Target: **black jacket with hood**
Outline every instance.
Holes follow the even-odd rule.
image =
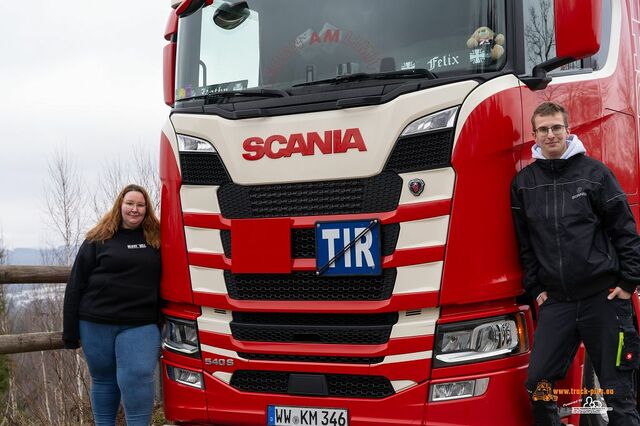
[[[103,242],[93,242],[85,241],[80,248],[70,274],[65,293],[63,323],[63,338],[66,348],[79,348],[79,321],[83,320],[100,323],[122,325],[144,325],[158,322],[159,310],[159,288],[161,273],[160,251],[147,244],[142,228],[133,230],[119,229],[112,238]]]
[[[635,221],[625,194],[611,171],[602,163],[586,156],[582,143],[573,135],[569,140],[570,148],[561,159],[547,160],[534,150],[534,158],[538,159],[518,173],[512,182],[511,191],[512,212],[519,245],[520,258],[524,273],[523,282],[525,290],[535,298],[543,291],[547,291],[549,296],[561,300],[579,300],[608,288],[619,286],[632,293],[640,282],[640,239],[637,232]]]

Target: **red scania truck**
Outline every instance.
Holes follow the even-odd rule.
[[[568,107],[572,130],[585,144],[589,155],[610,165],[628,195],[633,212],[638,218],[638,89],[640,82],[640,0],[318,0],[174,0],[165,35],[165,102],[173,108],[161,135],[163,298],[165,302],[162,365],[166,418],[180,424],[361,426],[368,425],[528,425],[532,421],[524,384],[537,312],[523,293],[509,201],[509,184],[515,173],[531,161],[531,112],[541,101],[554,100]],[[598,388],[585,351],[580,351],[566,378],[548,398],[557,398],[563,420],[575,424],[606,424],[606,413],[579,416],[584,399],[579,390]]]

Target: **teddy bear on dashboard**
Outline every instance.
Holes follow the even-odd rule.
[[[471,49],[478,49],[485,50],[487,59],[490,57],[494,62],[504,54],[504,48],[505,38],[503,34],[497,34],[490,28],[486,26],[482,26],[477,28],[467,42],[467,46]]]

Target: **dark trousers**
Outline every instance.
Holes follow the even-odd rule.
[[[564,377],[582,340],[592,362],[601,387],[605,392],[604,398],[608,407],[612,407],[614,411],[608,411],[609,425],[615,426],[628,425],[640,425],[640,417],[636,409],[635,390],[635,371],[640,341],[632,323],[632,306],[630,300],[615,299],[611,301],[607,300],[608,290],[579,301],[567,302],[558,301],[550,298],[540,306],[539,319],[535,333],[526,386],[532,398],[533,414],[536,425],[561,425],[556,403],[548,398],[541,398],[540,390],[544,388],[545,381],[552,386],[558,380]],[[619,356],[620,333],[624,333],[624,347]],[[622,357],[622,365],[616,366],[619,357]],[[606,390],[613,390],[613,395],[607,395]]]

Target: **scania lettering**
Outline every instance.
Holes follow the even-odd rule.
[[[323,139],[318,132],[310,132],[305,135],[301,133],[295,133],[286,138],[282,135],[273,135],[268,137],[264,140],[258,137],[251,137],[246,139],[243,143],[243,147],[246,152],[242,156],[247,160],[258,160],[264,157],[265,153],[268,158],[274,159],[286,157],[290,157],[294,154],[298,153],[304,156],[315,154],[316,146],[322,154],[340,153],[344,153],[351,149],[356,149],[359,151],[366,151],[366,147],[362,136],[359,129],[347,129],[342,137],[342,130],[325,131]],[[274,143],[281,146],[277,148],[274,147]]]
[[[531,113],[544,100],[563,103],[570,113],[571,130],[585,143],[588,154],[611,167],[626,193],[635,217],[639,218],[638,88],[640,77],[640,0],[248,0],[170,0],[164,57],[164,95],[171,112],[161,134],[162,234],[164,320],[162,363],[165,418],[186,425],[333,425],[340,426],[425,425],[522,426],[532,424],[529,396],[524,387],[537,317],[536,303],[524,294],[509,200],[509,186],[516,172],[531,162]],[[607,414],[590,414],[580,409],[586,403],[604,403],[588,354],[581,348],[563,380],[544,396],[557,401],[563,422],[578,425],[606,425]],[[591,402],[575,395],[582,389],[594,390]]]

